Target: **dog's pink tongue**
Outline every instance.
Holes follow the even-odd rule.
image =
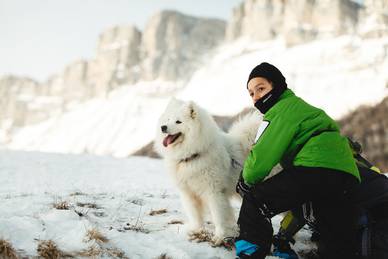
[[[163,143],[163,144],[166,148],[169,144],[171,144],[173,140],[173,136],[172,135],[168,135],[168,136],[164,138]]]

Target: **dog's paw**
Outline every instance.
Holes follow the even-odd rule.
[[[229,240],[233,239],[239,235],[239,229],[237,225],[235,225],[235,226],[227,228],[221,229],[217,229],[215,234],[212,239],[212,242],[211,242],[213,246],[223,246],[228,247],[231,245],[227,243],[226,244],[225,240]]]
[[[211,240],[212,247],[213,246],[215,247],[224,245],[224,237],[222,236],[214,236]]]
[[[223,238],[228,237],[237,237],[239,234],[239,227],[236,225],[233,226],[225,228],[220,228],[216,229],[215,233],[215,237]]]
[[[224,234],[225,236],[230,237],[235,237],[239,236],[240,229],[239,229],[238,225],[235,225],[231,227],[225,229]]]

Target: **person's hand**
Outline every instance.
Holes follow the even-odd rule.
[[[252,187],[244,182],[243,176],[243,172],[241,170],[240,176],[238,182],[236,186],[236,192],[243,198],[246,194],[250,193]]]

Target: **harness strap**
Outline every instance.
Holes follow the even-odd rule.
[[[180,160],[179,163],[186,162],[188,162],[195,159],[199,157],[199,155],[200,154],[196,153],[192,155],[191,156]]]

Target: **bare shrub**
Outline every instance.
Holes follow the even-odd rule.
[[[129,259],[125,254],[124,252],[117,248],[110,248],[106,249],[107,256],[108,255],[110,256],[108,257],[114,258]]]
[[[179,220],[171,220],[171,221],[167,223],[173,225],[176,224],[184,224],[183,221]]]
[[[82,196],[87,194],[80,192],[75,192],[73,193],[72,193],[68,196]]]
[[[11,243],[3,239],[0,239],[0,259],[17,259],[18,257],[16,252]]]
[[[167,209],[160,209],[158,210],[151,210],[149,213],[150,216],[153,216],[167,213]]]
[[[94,246],[90,246],[89,248],[78,253],[79,256],[85,257],[98,258],[102,253],[102,249],[97,245],[92,245]]]
[[[93,240],[99,243],[107,243],[109,241],[100,231],[95,228],[88,230],[86,236],[86,241],[90,241]]]
[[[54,208],[60,210],[69,210],[70,208],[70,206],[67,201],[58,201],[60,202],[55,202],[53,205]]]
[[[128,230],[132,231],[139,232],[147,234],[151,233],[150,232],[149,230],[144,228],[144,223],[140,222],[142,221],[137,221],[135,224],[127,223],[125,227],[124,226],[124,230]]]
[[[213,237],[212,233],[204,230],[200,231],[202,232],[197,232],[193,234],[191,234],[189,239],[192,241],[201,242],[208,242],[212,243],[212,237]]]
[[[79,202],[78,201],[77,206],[82,207],[93,209],[98,209],[100,208],[97,204],[93,203],[83,203]]]
[[[38,245],[37,250],[39,256],[45,259],[55,259],[63,257],[61,252],[57,247],[55,243],[51,240],[42,240],[44,241],[40,241]]]
[[[155,259],[171,259],[173,258],[169,256],[165,253],[164,253],[160,255]]]

